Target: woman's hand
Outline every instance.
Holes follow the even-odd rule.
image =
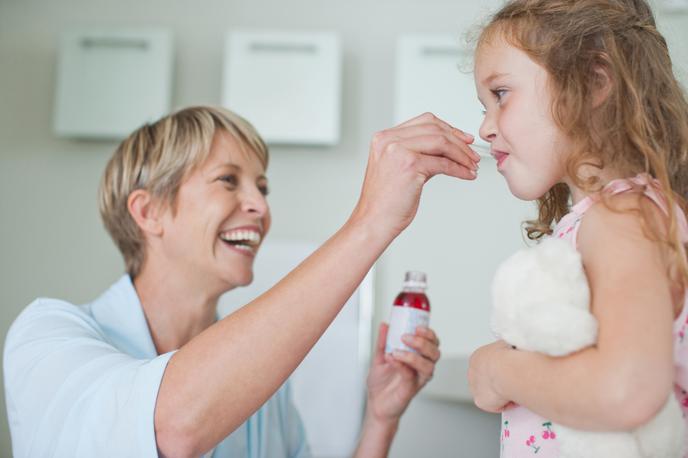
[[[418,327],[414,335],[405,335],[403,339],[404,343],[419,353],[396,351],[390,354],[384,354],[388,328],[387,323],[381,323],[379,330],[375,354],[368,378],[368,416],[373,420],[383,423],[396,423],[407,407],[411,400],[426,383],[432,378],[436,363],[440,357],[439,341],[435,333],[430,328]]]
[[[493,413],[498,413],[503,411],[512,405],[510,401],[499,394],[495,387],[495,379],[493,369],[497,363],[498,359],[503,352],[513,351],[511,346],[500,340],[477,349],[470,357],[468,373],[468,381],[476,406],[485,411]]]
[[[396,127],[376,133],[372,141],[362,192],[353,216],[371,223],[386,236],[394,237],[407,227],[416,214],[423,185],[434,175],[443,174],[467,180],[475,180],[480,156],[467,146],[474,141],[474,137],[453,127],[428,112]]]

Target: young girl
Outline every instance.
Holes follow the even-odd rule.
[[[489,142],[498,167],[516,198],[538,200],[539,216],[526,227],[530,240],[549,236],[567,239],[580,251],[591,289],[591,310],[600,323],[597,345],[561,359],[518,350],[499,341],[476,350],[470,361],[469,380],[477,407],[502,414],[502,457],[557,457],[557,432],[549,420],[579,429],[596,431],[631,430],[653,418],[673,391],[684,407],[688,405],[688,343],[685,339],[688,269],[685,246],[688,236],[685,213],[688,190],[688,102],[675,77],[665,40],[657,30],[652,11],[644,0],[515,0],[505,5],[481,32],[476,52],[475,75],[478,93],[486,111],[479,135]]]

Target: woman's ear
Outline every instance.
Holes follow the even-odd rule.
[[[601,65],[596,65],[593,69],[593,92],[592,96],[593,110],[599,107],[607,100],[612,89],[612,81],[606,68]]]
[[[128,210],[130,214],[143,233],[153,236],[160,236],[163,232],[162,218],[164,209],[160,202],[151,195],[147,190],[141,189],[137,189],[130,194],[127,201]]]

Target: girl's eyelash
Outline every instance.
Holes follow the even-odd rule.
[[[503,96],[507,91],[504,89],[500,89],[502,88],[498,89],[491,90],[491,91],[495,96],[498,102],[501,101],[501,100]]]

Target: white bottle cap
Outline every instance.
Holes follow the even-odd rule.
[[[425,272],[415,271],[407,271],[405,275],[405,279],[403,285],[406,287],[427,289],[427,277]]]

